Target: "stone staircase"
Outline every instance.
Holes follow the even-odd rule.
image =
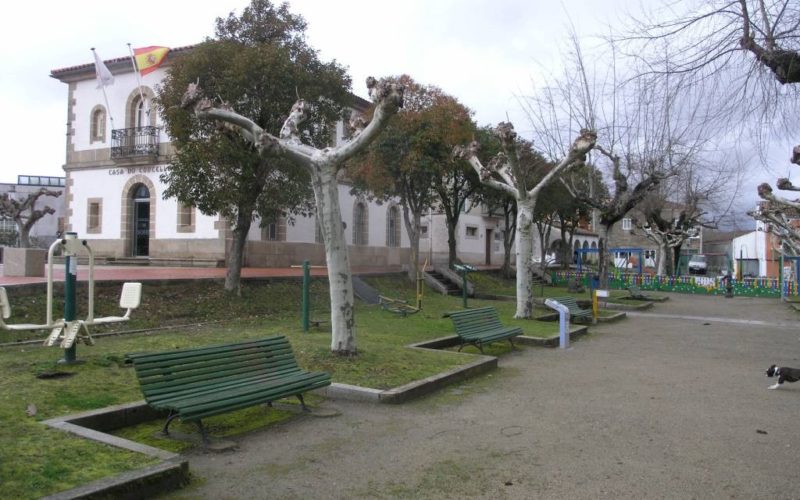
[[[462,295],[462,286],[463,280],[455,271],[442,267],[443,268],[434,267],[433,269],[424,273],[423,278],[426,284],[435,290],[445,295]],[[474,289],[468,281],[468,295],[474,296]]]

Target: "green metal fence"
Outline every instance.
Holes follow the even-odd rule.
[[[616,272],[609,277],[609,289],[625,289],[631,285],[635,285],[644,290],[713,295],[724,295],[726,291],[725,277],[697,276],[658,276],[654,275]],[[779,298],[783,288],[783,296],[798,297],[798,286],[795,280],[786,280],[782,283],[778,278],[745,278],[738,280],[732,277],[733,291],[734,295],[757,297],[772,297]],[[575,279],[589,288],[596,287],[596,275],[589,272],[556,271],[551,273],[554,284],[565,286],[570,279]]]

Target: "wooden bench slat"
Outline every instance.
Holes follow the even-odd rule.
[[[217,359],[227,360],[243,358],[249,355],[259,355],[276,356],[287,353],[291,353],[291,348],[284,346],[280,347],[278,343],[271,346],[248,346],[242,349],[230,350],[205,351],[201,353],[184,352],[180,353],[172,353],[168,356],[156,356],[152,355],[139,357],[135,358],[136,364],[144,368],[158,368],[162,366],[175,366],[177,360],[184,364],[198,362],[207,363]]]
[[[299,374],[295,377],[244,383],[236,385],[231,385],[219,388],[213,386],[199,392],[158,400],[156,404],[163,408],[180,408],[183,413],[190,413],[199,405],[218,407],[225,405],[225,401],[244,398],[257,399],[270,398],[274,393],[287,390],[293,391],[294,387],[326,378],[327,374],[317,372]]]
[[[217,344],[199,347],[183,348],[167,351],[131,353],[127,354],[126,358],[139,360],[154,359],[168,359],[171,357],[176,357],[183,358],[189,356],[197,356],[212,352],[236,351],[256,347],[269,347],[275,345],[281,345],[285,344],[286,336],[274,336],[265,339],[242,341],[234,343],[222,344]]]
[[[186,361],[175,360],[170,364],[164,364],[160,361],[158,365],[149,364],[137,365],[140,379],[147,380],[150,376],[167,375],[178,379],[183,373],[192,372],[202,369],[209,371],[221,371],[231,368],[251,366],[256,367],[267,367],[298,366],[291,352],[285,352],[277,356],[266,357],[264,353],[251,353],[236,357],[218,358],[201,361],[192,360]]]
[[[161,384],[153,384],[142,390],[146,397],[153,398],[157,398],[166,394],[177,395],[202,390],[210,385],[208,378],[203,379],[199,378],[180,384],[165,383]],[[285,370],[277,372],[265,371],[248,373],[246,377],[239,374],[230,375],[226,377],[218,379],[214,379],[213,385],[218,386],[224,386],[228,384],[235,384],[241,382],[258,382],[263,380],[276,379],[290,376],[294,373],[304,373],[299,369]]]
[[[224,407],[209,407],[201,411],[191,412],[181,419],[188,421],[195,421],[204,418],[257,405],[295,395],[301,392],[305,392],[330,385],[330,381],[326,380],[313,383],[305,383],[294,386],[284,386],[284,390],[267,394],[264,397],[251,399],[243,399],[236,401],[226,401]]]
[[[235,387],[228,387],[223,391],[207,391],[203,393],[169,401],[168,406],[179,405],[184,413],[196,413],[211,408],[224,407],[226,402],[247,399],[260,400],[273,394],[289,391],[291,395],[295,388],[318,379],[324,378],[324,374],[306,373],[292,378],[270,381],[254,384],[246,384]]]

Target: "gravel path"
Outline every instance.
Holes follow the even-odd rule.
[[[565,350],[527,347],[501,358],[498,371],[409,404],[394,407],[329,400],[323,407],[342,412],[331,419],[304,415],[274,428],[238,438],[239,449],[226,453],[195,452],[188,458],[197,480],[174,498],[572,498],[800,498],[800,382],[772,392],[764,372],[771,363],[800,367],[800,334],[794,325],[800,316],[776,300],[673,295],[669,301],[619,323],[592,327],[592,333]]]

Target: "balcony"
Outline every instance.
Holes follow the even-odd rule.
[[[111,159],[126,159],[146,157],[154,157],[158,155],[159,147],[159,128],[152,126],[141,127],[122,129],[116,129],[112,130],[111,139]]]

